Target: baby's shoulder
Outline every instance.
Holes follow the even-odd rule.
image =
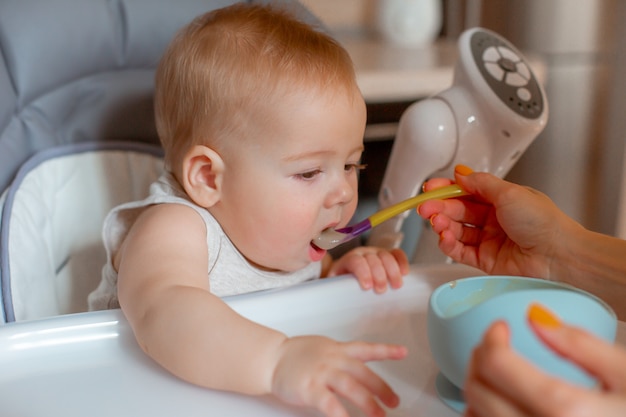
[[[150,205],[144,208],[135,221],[132,227],[145,228],[149,230],[154,228],[168,230],[175,232],[178,230],[179,232],[189,227],[193,228],[197,228],[199,224],[204,223],[201,217],[194,208],[184,204],[174,203],[162,203]]]

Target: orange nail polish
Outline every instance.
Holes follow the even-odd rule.
[[[527,314],[529,322],[545,327],[555,329],[561,326],[561,322],[559,318],[553,313],[549,310],[543,306],[537,303],[530,304]]]
[[[467,176],[473,173],[474,171],[470,168],[465,165],[460,164],[455,166],[455,172],[460,175],[465,176]]]
[[[434,227],[434,218],[438,215],[436,214],[432,215],[429,219],[429,222],[432,228],[433,225]]]

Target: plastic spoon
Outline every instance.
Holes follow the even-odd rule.
[[[437,199],[445,199],[469,194],[455,184],[454,184],[423,193],[391,206],[375,213],[364,220],[354,225],[338,229],[326,229],[316,238],[311,242],[316,246],[322,249],[329,250],[354,238],[387,220],[405,211],[416,207],[428,200]]]

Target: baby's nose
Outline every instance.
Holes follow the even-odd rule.
[[[343,179],[338,181],[336,185],[333,189],[329,196],[329,203],[333,205],[342,204],[340,205],[346,204],[352,201],[355,195],[356,190],[352,183],[347,179]]]

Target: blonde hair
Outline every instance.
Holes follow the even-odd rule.
[[[182,160],[188,149],[197,144],[220,146],[239,130],[247,115],[260,105],[266,106],[278,103],[281,95],[306,89],[333,93],[338,90],[350,93],[358,91],[352,62],[346,50],[329,36],[297,20],[286,11],[263,5],[237,4],[207,13],[197,18],[179,32],[166,51],[157,69],[155,93],[155,113],[158,133],[165,152],[167,167],[176,174],[182,169]]]

